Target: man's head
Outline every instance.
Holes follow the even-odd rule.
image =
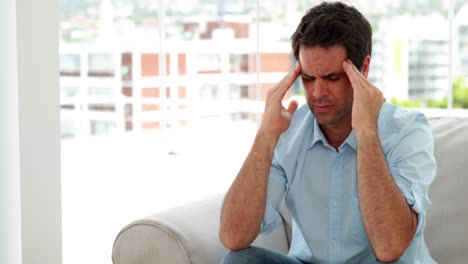
[[[322,3],[308,11],[301,21],[296,31],[292,36],[292,46],[295,57],[301,64],[301,76],[305,91],[308,104],[316,119],[323,129],[327,128],[338,129],[351,129],[351,124],[353,101],[353,88],[342,66],[343,61],[350,59],[366,78],[369,70],[372,35],[371,27],[367,20],[354,8],[341,3]]]
[[[370,25],[366,18],[355,8],[339,2],[324,2],[308,10],[300,22],[295,32],[291,37],[293,52],[296,59],[299,59],[299,51],[301,47],[310,47],[319,46],[326,48],[336,45],[342,45],[346,51],[348,57],[358,69],[361,69],[365,55],[371,55],[372,47],[372,30]]]

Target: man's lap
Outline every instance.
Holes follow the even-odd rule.
[[[272,264],[304,264],[304,263],[296,259],[284,254],[277,251],[258,247],[252,246],[243,250],[235,251],[230,251],[223,259],[221,263],[224,264],[261,264],[265,263]]]
[[[222,260],[221,264],[261,264],[265,263],[272,264],[307,264],[295,258],[294,258],[280,252],[264,248],[252,246],[243,250],[235,251],[230,251]],[[392,262],[392,264],[405,264],[401,261],[395,261],[397,262]],[[376,260],[376,261],[371,264],[378,264],[383,263]]]

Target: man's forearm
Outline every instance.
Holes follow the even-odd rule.
[[[417,225],[417,215],[408,205],[404,197],[393,180],[380,144],[379,138],[376,130],[370,130],[356,134],[358,143],[357,158],[358,188],[360,203],[360,207],[364,224],[375,254],[379,260],[384,262],[396,260],[401,256],[409,245],[414,236]]]
[[[277,141],[277,137],[270,137],[263,133],[259,132],[256,137],[253,146],[240,171],[226,195],[221,212],[220,239],[224,246],[232,250],[236,250],[248,247],[260,232],[260,226],[265,211],[268,176],[275,146]]]

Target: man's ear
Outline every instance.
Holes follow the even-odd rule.
[[[361,72],[366,78],[368,77],[369,69],[370,69],[371,57],[368,55],[367,54],[363,60],[363,62],[360,72],[361,70]]]

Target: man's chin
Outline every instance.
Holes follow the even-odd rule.
[[[348,123],[347,120],[346,116],[343,116],[335,114],[325,114],[327,115],[320,113],[315,114],[314,112],[314,116],[317,122],[320,126],[340,126]],[[350,121],[349,120],[349,125],[351,125]]]
[[[328,114],[318,113],[313,112],[314,116],[316,120],[319,125],[331,125],[335,123],[335,120],[332,115]]]
[[[331,125],[335,125],[339,122],[340,118],[339,117],[336,113],[332,112],[328,112],[324,113],[325,112],[320,112],[312,111],[316,120],[319,125],[324,125],[326,126]]]
[[[324,119],[316,118],[318,124],[323,126],[324,125],[333,125],[335,124],[335,120],[331,119]]]

